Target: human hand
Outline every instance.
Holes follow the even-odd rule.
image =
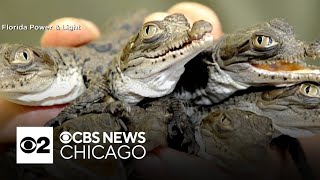
[[[55,117],[61,112],[64,106],[38,107],[24,106],[5,101],[0,99],[0,115],[1,113],[0,122],[0,143],[13,142],[15,141],[15,132],[17,126],[43,126],[46,122]],[[44,33],[41,40],[41,46],[45,47],[52,46],[65,46],[74,47],[82,45],[96,39],[100,36],[99,30],[93,23],[86,20],[73,18],[64,18],[53,21],[50,25],[80,25],[82,30],[76,31],[50,30]],[[168,12],[162,12],[154,13],[147,17],[144,21],[158,20],[168,15],[168,14],[177,12],[185,14],[190,21],[191,25],[195,21],[202,19],[206,20],[213,25],[213,30],[212,32],[215,38],[221,37],[222,33],[220,23],[215,13],[207,7],[197,3],[180,3],[169,9]]]
[[[136,163],[137,170],[144,174],[146,178],[156,177],[160,178],[167,177],[186,177],[193,178],[189,176],[204,177],[208,174],[208,178],[212,179],[210,175],[213,175],[225,177],[226,175],[208,163],[198,158],[187,155],[168,148],[158,148],[146,158]],[[15,138],[15,127],[20,126],[41,126],[46,122],[56,116],[63,108],[63,106],[45,107],[31,107],[23,106],[12,103],[6,101],[0,100],[0,142],[14,142]],[[82,29],[81,31],[49,31],[45,32],[41,40],[41,46],[78,46],[86,43],[99,37],[100,33],[97,27],[88,21],[77,19],[63,18],[53,22],[53,24],[74,24],[81,25]],[[223,34],[219,19],[213,11],[207,7],[197,3],[180,3],[170,8],[167,12],[162,12],[154,13],[147,17],[146,21],[161,19],[170,13],[174,13],[176,12],[185,14],[191,24],[195,21],[202,19],[210,22],[213,26],[212,34],[217,39]],[[275,152],[271,152],[275,158],[277,162],[282,162],[279,157]],[[269,172],[277,168],[277,166],[270,167]],[[314,143],[316,141],[306,141],[310,144]],[[144,169],[148,167],[148,172]],[[289,165],[287,162],[283,164]],[[292,169],[292,164],[290,166]]]
[[[13,103],[0,99],[0,143],[11,143],[15,141],[15,132],[17,126],[43,126],[46,122],[55,117],[61,112],[64,106],[63,105],[44,107],[40,107],[24,106]],[[82,29],[78,31],[66,31],[56,30],[46,31],[43,36],[41,40],[41,45],[45,47],[48,46],[78,46],[86,43],[99,37],[100,33],[97,27],[92,23],[88,21],[80,19],[70,18],[63,18],[55,21],[51,23],[51,25],[60,24],[60,25],[65,24],[71,25],[72,24],[81,25]]]

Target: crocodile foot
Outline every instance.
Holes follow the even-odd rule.
[[[168,99],[170,100],[166,100],[166,105],[167,103],[169,108],[168,110],[172,115],[168,122],[168,133],[169,137],[171,140],[175,139],[180,139],[178,143],[172,143],[175,144],[179,144],[182,146],[188,144],[193,144],[195,143],[194,134],[194,129],[193,125],[189,119],[184,105],[183,102],[176,99],[172,97]],[[178,147],[176,148],[180,148],[182,147]]]
[[[116,115],[120,116],[124,114],[125,113],[129,113],[131,112],[131,108],[129,104],[123,101],[116,101],[112,102],[108,102],[96,103],[91,105],[79,113],[82,115],[93,113],[111,113],[112,115]]]
[[[105,102],[92,104],[89,106],[83,109],[77,111],[76,112],[74,108],[68,109],[66,109],[63,111],[55,118],[46,123],[45,126],[50,126],[54,127],[58,126],[67,121],[83,115],[94,113],[100,114],[101,113],[109,113],[113,115],[121,117],[130,113],[131,109],[130,105],[125,102],[121,101],[116,101],[114,102]],[[119,121],[120,125],[125,129],[126,129],[125,125]]]

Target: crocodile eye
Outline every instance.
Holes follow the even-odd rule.
[[[14,63],[28,63],[30,62],[32,58],[31,53],[32,52],[26,49],[19,51],[15,54],[15,57],[13,61],[11,62]]]
[[[259,50],[262,50],[267,49],[271,47],[275,46],[279,43],[277,42],[270,37],[268,36],[261,35],[257,35],[253,38],[253,42],[252,43],[255,48]]]
[[[224,117],[220,119],[220,121],[221,125],[222,125],[226,127],[231,127],[232,125],[231,120],[230,122],[230,118],[229,120],[228,118],[224,116]]]
[[[300,93],[301,93],[306,96],[313,97],[318,97],[319,95],[319,87],[312,84],[302,84],[300,87]]]
[[[152,24],[148,23],[150,24],[145,24],[142,29],[141,32],[141,36],[142,34],[143,41],[148,42],[154,41],[160,36],[161,32],[160,28],[155,24]]]

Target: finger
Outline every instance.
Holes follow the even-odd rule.
[[[0,115],[1,113],[0,120],[0,143],[10,143],[15,141],[16,127],[27,126],[42,126],[49,120],[57,116],[58,114],[64,107],[63,105],[46,107],[36,107],[26,106],[20,105],[3,100],[0,99]]]
[[[154,13],[153,13],[149,15],[145,18],[144,22],[154,21],[158,21],[162,20],[167,16],[170,14],[166,12],[156,12]]]
[[[47,30],[43,35],[41,39],[41,45],[45,47],[50,46],[64,46],[73,47],[82,45],[91,41],[98,38],[100,36],[100,32],[98,28],[91,22],[86,20],[74,18],[63,18],[55,20],[48,26],[53,26],[53,30]],[[78,27],[81,29],[76,29],[72,31],[70,30],[64,30],[63,28],[67,29],[66,28],[69,27]],[[58,31],[57,27],[61,28]]]
[[[190,2],[183,2],[175,5],[171,7],[168,11],[169,14],[176,13],[180,13],[184,14],[187,18],[192,23],[199,20],[203,20],[207,21],[211,23],[213,28],[212,33],[215,39],[216,39],[220,38],[223,34],[221,25],[219,19],[217,15],[213,10],[208,7],[198,3]]]

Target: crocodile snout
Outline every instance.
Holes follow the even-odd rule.
[[[188,33],[189,36],[193,39],[199,39],[203,37],[206,33],[210,33],[212,30],[212,25],[210,23],[203,20],[198,20],[200,21],[196,21],[193,25],[192,28]]]

